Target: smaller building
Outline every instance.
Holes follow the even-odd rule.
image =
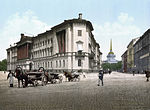
[[[125,72],[126,74],[127,70],[127,50],[126,50],[121,57],[122,57],[122,72]]]
[[[135,67],[134,62],[134,49],[133,45],[138,41],[139,37],[137,38],[132,39],[130,43],[128,44],[127,49],[127,71],[130,72],[134,71]]]

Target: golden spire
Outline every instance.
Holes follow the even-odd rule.
[[[111,38],[110,45],[110,51],[112,51],[112,40]]]
[[[109,54],[114,54],[112,51],[112,38],[110,41],[110,50]]]

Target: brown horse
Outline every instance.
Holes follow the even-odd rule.
[[[147,80],[146,80],[148,83],[150,75],[150,71],[145,71],[146,76]]]
[[[25,87],[27,87],[28,83],[28,77],[26,73],[22,71],[22,68],[21,67],[17,67],[15,71],[16,75],[15,73],[15,76],[18,80],[18,86],[20,89],[20,80],[22,82],[22,86]]]

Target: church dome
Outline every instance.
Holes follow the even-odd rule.
[[[118,61],[114,58],[116,57],[113,51],[112,50],[112,39],[110,42],[110,51],[107,56],[107,60],[104,62],[111,63],[117,63]]]
[[[115,53],[111,51],[107,54],[113,54]]]

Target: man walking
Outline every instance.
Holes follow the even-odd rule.
[[[103,70],[100,70],[99,73],[98,78],[99,76],[98,82],[98,86],[100,86],[100,80],[102,84],[103,87]]]
[[[13,79],[14,76],[12,72],[11,71],[10,69],[9,71],[9,75],[8,73],[7,79],[7,81],[9,77],[9,81],[10,87],[13,87],[14,77]]]

